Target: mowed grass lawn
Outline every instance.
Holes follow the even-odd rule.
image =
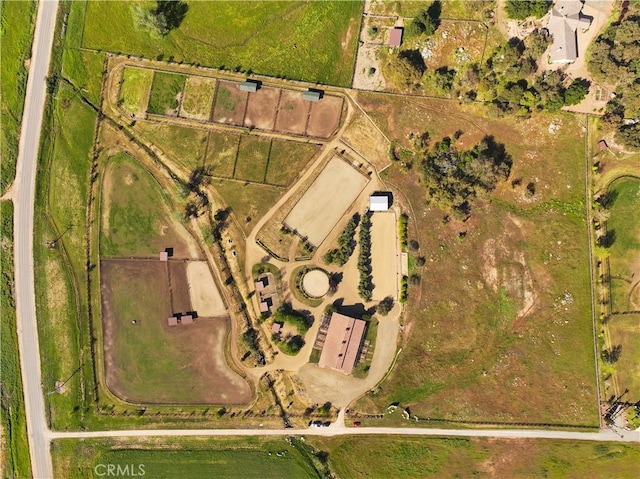
[[[99,464],[134,465],[134,470],[139,473],[138,465],[143,465],[145,476],[153,479],[200,478],[275,478],[300,479],[315,478],[319,476],[305,455],[298,448],[287,443],[285,439],[271,438],[247,437],[241,438],[163,440],[162,443],[147,443],[136,441],[117,441],[94,440],[87,441],[61,440],[53,442],[52,447],[53,463],[56,476],[72,479],[99,477],[100,468],[94,469]]]
[[[123,74],[123,78],[120,95],[124,108],[135,115],[142,115],[146,112],[150,94],[151,87],[153,80],[154,74],[153,70],[133,67],[125,67]]]
[[[421,275],[420,286],[410,286],[406,316],[408,333],[394,369],[374,394],[364,397],[354,409],[379,412],[396,400],[418,416],[459,421],[516,422],[598,426],[598,416],[592,329],[587,225],[585,220],[584,143],[578,121],[568,114],[540,115],[522,123],[509,119],[488,121],[477,107],[463,108],[440,101],[401,101],[371,94],[359,96],[359,102],[389,136],[410,148],[407,132],[423,124],[433,142],[460,129],[463,133],[457,144],[461,148],[470,148],[490,131],[513,157],[511,178],[492,193],[489,201],[476,201],[469,222],[443,221],[445,212],[426,206],[424,186],[417,181],[421,175],[420,157],[413,158],[413,169],[408,171],[396,163],[382,175],[411,201],[415,216],[410,219],[409,239],[416,239],[421,247],[415,256],[425,256],[426,266],[416,272]],[[525,187],[529,181],[536,183],[536,197],[527,199]],[[554,136],[547,133],[551,122],[562,126]],[[521,183],[512,186],[511,180],[521,178]]]
[[[327,451],[329,466],[336,476],[345,479],[369,477],[390,477],[396,479],[424,477],[458,477],[462,478],[481,477],[512,478],[559,477],[565,478],[606,477],[612,475],[621,479],[632,479],[637,477],[640,454],[640,446],[636,444],[621,444],[568,441],[436,438],[344,436],[332,439],[313,437],[307,438],[308,442],[318,449]]]
[[[148,112],[153,114],[168,115],[176,115],[180,102],[180,98],[184,89],[186,76],[180,74],[168,73],[159,71],[155,71],[153,77],[148,106]]]
[[[270,153],[266,177],[266,182],[272,184],[283,186],[288,186],[304,169],[317,152],[319,148],[315,145],[293,142],[273,140]]]
[[[188,2],[188,11],[179,27],[163,37],[142,27],[138,21],[140,9],[149,10],[155,7],[155,2],[134,3],[115,1],[111,2],[88,2],[83,41],[83,46],[90,49],[135,54],[155,59],[159,57],[214,67],[247,70],[262,74],[348,87],[351,83],[363,2],[353,1],[301,2],[248,2],[244,1]],[[109,22],[109,28],[105,28],[105,21]]]
[[[610,249],[610,266],[612,293],[612,311],[621,311],[640,310],[640,179],[623,178],[615,181],[608,190],[614,195],[613,204],[610,208],[610,214],[606,224],[608,232],[615,235],[615,239]],[[634,285],[639,285],[633,291]]]
[[[166,198],[155,178],[126,154],[118,154],[109,160],[102,182],[100,252],[101,257],[155,256],[168,245],[173,245],[175,250],[186,250],[184,243],[174,229]]]
[[[14,179],[18,148],[18,141],[23,108],[27,77],[25,62],[30,57],[33,28],[35,19],[36,1],[23,1],[19,2],[0,2],[2,27],[0,34],[0,56],[2,60],[0,67],[0,82],[2,86],[2,94],[0,98],[0,107],[2,126],[2,131],[0,135],[0,156],[2,160],[0,164],[0,195],[2,195]]]

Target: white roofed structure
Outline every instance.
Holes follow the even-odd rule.
[[[591,23],[591,18],[581,14],[583,4],[583,0],[557,0],[551,11],[548,24],[548,29],[553,38],[552,44],[550,48],[550,63],[573,63],[579,56],[577,37],[577,30],[587,30]]]
[[[369,201],[369,211],[388,211],[390,206],[389,201],[389,197],[386,195],[374,195],[376,194],[370,196]]]

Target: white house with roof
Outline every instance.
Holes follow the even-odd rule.
[[[573,62],[577,59],[579,54],[577,36],[577,30],[579,29],[583,31],[587,30],[591,24],[592,18],[582,14],[583,0],[557,0],[554,5],[549,16],[548,29],[553,38],[552,44],[550,48],[550,62],[564,64]]]

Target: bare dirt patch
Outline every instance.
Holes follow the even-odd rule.
[[[247,104],[247,97],[248,93],[240,91],[237,83],[224,81],[220,81],[216,92],[215,105],[213,115],[213,121],[221,123],[230,124],[242,127]]]
[[[244,125],[248,127],[253,127],[265,130],[273,130],[275,123],[276,114],[280,93],[279,89],[266,87],[262,87],[257,92],[249,94],[245,118],[244,119]]]
[[[303,135],[305,132],[308,115],[310,108],[310,102],[304,101],[302,97],[302,92],[296,91],[282,90],[280,97],[275,125],[276,130],[278,131],[300,135]]]
[[[187,272],[192,308],[197,312],[199,316],[208,316],[212,317],[219,316],[223,316],[227,314],[226,308],[219,291],[215,283],[207,263],[203,261],[197,261],[188,263]]]
[[[229,326],[227,319],[198,318],[194,324],[169,327],[167,321],[169,310],[169,291],[167,277],[167,263],[158,261],[139,261],[109,260],[101,262],[101,278],[106,382],[111,391],[124,400],[142,403],[152,403],[195,404],[199,403],[228,404],[246,403],[250,398],[250,390],[246,382],[225,364],[224,346]]]
[[[343,160],[336,157],[331,160],[298,202],[286,218],[285,222],[292,230],[297,230],[300,235],[307,237],[310,242],[316,246],[320,245],[348,208],[364,188],[369,180],[350,165]]]
[[[339,125],[342,112],[343,102],[342,98],[331,96],[324,96],[320,101],[312,104],[309,115],[309,119],[306,134],[312,136],[327,138],[335,132]]]
[[[395,212],[390,211],[388,212],[377,212],[372,215],[371,238],[372,270],[374,287],[372,299],[378,301],[390,296],[396,300],[398,299],[399,272],[399,244],[397,236],[398,229]]]
[[[168,260],[168,277],[170,294],[171,314],[180,313],[185,313],[192,310],[191,301],[189,291],[189,286],[186,269],[187,269],[187,263],[183,261]]]

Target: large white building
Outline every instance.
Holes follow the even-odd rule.
[[[369,199],[369,211],[385,211],[389,210],[390,206],[389,201],[389,196],[382,194],[372,194]]]

